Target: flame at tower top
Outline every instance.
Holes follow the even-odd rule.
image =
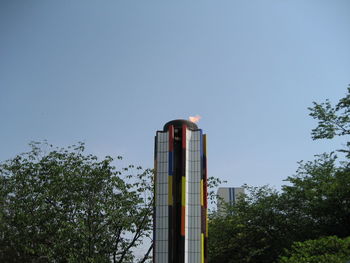
[[[199,115],[195,115],[197,116],[190,116],[189,119],[191,122],[198,123],[201,118],[201,116]]]

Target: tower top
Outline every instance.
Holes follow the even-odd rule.
[[[186,125],[188,129],[195,130],[199,129],[198,128],[198,127],[195,123],[188,120],[181,119],[178,119],[167,122],[164,126],[163,129],[165,131],[167,131],[169,127],[169,126],[173,125],[175,129],[176,128],[182,128],[182,125]]]

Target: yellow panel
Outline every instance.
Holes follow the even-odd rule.
[[[173,205],[173,201],[172,188],[172,177],[174,176],[168,176],[168,205]]]
[[[186,206],[186,177],[182,176],[182,206]]]
[[[204,235],[202,232],[201,237],[201,263],[204,263]]]
[[[201,206],[204,206],[204,202],[203,193],[204,189],[203,188],[203,179],[201,179],[200,184],[200,198]]]
[[[207,145],[206,140],[207,142],[206,138],[207,140],[207,136],[205,133],[203,136],[203,149],[204,155],[207,155]]]

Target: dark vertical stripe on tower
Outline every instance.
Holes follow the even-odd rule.
[[[204,253],[205,233],[205,223],[206,225],[205,216],[205,207],[204,203],[205,199],[204,182],[204,173],[205,169],[204,160],[204,143],[202,131],[200,131],[200,164],[201,162],[200,169],[200,195],[201,201],[200,199],[201,208],[200,206],[201,215],[200,220],[201,218],[201,226],[200,247],[200,256],[201,258],[200,263],[204,262]]]
[[[185,262],[185,238],[186,234],[185,230],[186,224],[185,226],[186,212],[186,135],[187,127],[186,125],[182,125],[182,166],[181,173],[182,171],[181,186],[181,243],[180,252],[181,254],[179,263],[181,263]]]
[[[169,263],[173,262],[173,239],[174,233],[173,220],[172,215],[173,217],[173,184],[174,180],[173,176],[174,168],[174,159],[173,161],[174,155],[174,128],[172,124],[169,128],[169,148],[168,165],[169,163],[168,172],[168,261]]]
[[[173,163],[174,144],[174,126],[172,125],[170,126],[169,127],[169,131],[168,129],[169,135],[169,165],[169,169],[168,173],[169,175],[173,175],[174,164]]]
[[[203,135],[203,159],[204,171],[203,175],[204,187],[204,209],[205,213],[204,217],[205,222],[204,237],[204,263],[207,263],[208,261],[208,227],[207,210],[208,206],[207,199],[207,177],[208,179],[207,170],[207,139],[206,135]]]
[[[156,247],[155,243],[156,239],[156,201],[156,192],[157,168],[157,139],[158,133],[155,137],[154,150],[154,174],[153,178],[154,182],[153,181],[154,193],[154,198],[153,203],[154,201],[153,218],[153,262],[155,263],[156,261],[155,259]]]
[[[204,147],[204,140],[203,135],[201,130],[199,137],[200,141],[199,140],[200,146],[200,151],[201,169],[200,174],[201,172],[201,185],[200,183],[201,189],[201,239],[201,263],[205,261],[205,227],[206,223],[205,218],[206,214],[205,213],[205,198],[206,200],[205,191],[205,182],[204,178],[205,172],[205,168]]]

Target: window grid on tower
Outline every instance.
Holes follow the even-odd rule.
[[[156,222],[155,247],[155,263],[168,263],[168,230],[169,232],[168,219],[168,168],[169,162],[168,158],[169,146],[169,132],[157,132],[157,150],[156,185],[156,214],[155,218]]]

